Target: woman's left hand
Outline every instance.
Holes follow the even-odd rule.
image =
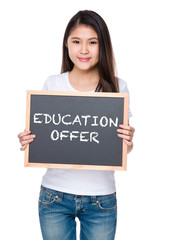
[[[133,142],[132,142],[135,130],[132,126],[128,125],[129,126],[125,125],[122,124],[118,126],[122,129],[117,129],[117,132],[121,134],[118,134],[118,137],[122,138],[127,145],[128,149],[128,153],[132,150],[133,146]]]

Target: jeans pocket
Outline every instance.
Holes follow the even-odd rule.
[[[114,211],[117,207],[117,203],[116,194],[113,194],[107,198],[101,199],[100,198],[97,202],[97,206],[99,210],[104,211]]]
[[[39,203],[45,205],[50,205],[55,203],[56,199],[54,195],[45,191],[41,189],[40,191],[39,198]]]

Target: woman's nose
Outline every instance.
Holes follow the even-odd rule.
[[[85,43],[81,45],[81,50],[80,50],[82,54],[84,54],[88,53],[89,49],[88,51],[88,47],[86,43]]]

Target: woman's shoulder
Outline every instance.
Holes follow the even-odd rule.
[[[55,74],[48,76],[47,80],[45,81],[57,81],[58,79],[58,81],[66,77],[68,73],[69,72],[65,72],[60,74]]]
[[[68,72],[63,72],[65,73],[50,75],[45,82],[43,88],[43,90],[58,90],[62,89],[63,84],[65,84],[65,82],[68,76]]]
[[[129,92],[128,87],[126,81],[120,78],[118,78],[119,89],[119,93],[120,92],[128,93]]]

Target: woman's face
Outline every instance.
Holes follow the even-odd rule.
[[[78,68],[80,70],[90,70],[96,68],[99,58],[99,45],[97,33],[95,31],[91,26],[81,25],[77,25],[72,31],[68,38],[67,43],[68,50],[69,56],[74,65],[74,67]]]

